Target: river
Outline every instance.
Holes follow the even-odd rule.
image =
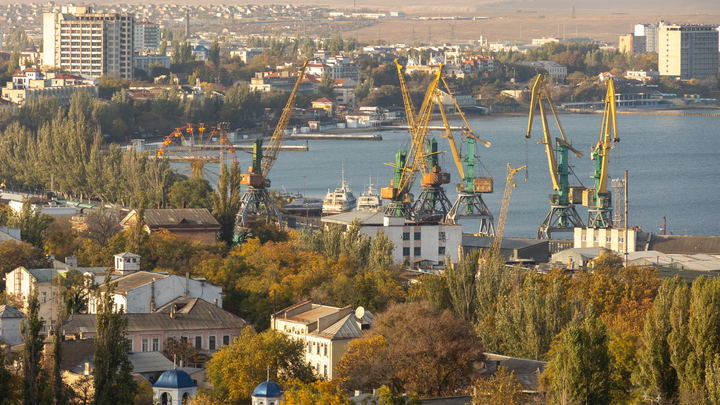
[[[658,232],[666,216],[668,233],[694,235],[720,235],[720,184],[720,116],[674,116],[618,115],[617,120],[620,141],[610,153],[610,174],[612,178],[621,178],[628,170],[629,210],[629,225],[641,227],[645,231]],[[544,146],[536,143],[543,136],[540,118],[534,121],[532,139],[526,139],[527,117],[500,117],[473,118],[469,122],[477,136],[493,144],[490,148],[478,147],[477,151],[481,164],[495,179],[495,194],[484,194],[485,201],[497,219],[499,214],[508,162],[514,167],[528,165],[527,180],[525,171],[518,172],[505,229],[505,236],[535,238],[538,227],[549,210],[548,195],[553,192]],[[409,133],[400,131],[383,131],[383,141],[309,140],[309,152],[281,152],[270,174],[272,189],[303,193],[303,184],[307,195],[322,198],[329,189],[339,186],[343,167],[346,181],[358,197],[371,177],[375,187],[389,185],[394,169],[383,163],[392,163],[397,149],[407,148]],[[595,186],[590,176],[595,164],[590,158],[591,146],[598,142],[602,115],[582,114],[560,115],[563,128],[574,147],[584,152],[585,157],[578,159],[571,155],[570,161],[580,182],[587,187]],[[438,138],[439,148],[445,152],[440,160],[444,171],[451,173],[452,183],[446,186],[446,191],[452,203],[457,195],[452,184],[460,180],[446,139],[440,137],[441,131],[433,131],[430,135]],[[250,155],[238,153],[244,171],[250,163]],[[549,119],[552,137],[560,136],[554,120]],[[587,208],[578,205],[579,215],[587,222]],[[718,114],[717,110],[701,111]],[[464,232],[477,232],[473,227]],[[571,179],[571,184],[577,184],[579,180]],[[286,144],[301,144],[298,140]]]

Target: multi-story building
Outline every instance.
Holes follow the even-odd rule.
[[[373,315],[361,307],[354,310],[350,306],[342,308],[313,304],[311,300],[307,300],[284,309],[271,316],[271,328],[284,333],[293,339],[300,340],[305,347],[305,359],[313,368],[317,376],[331,379],[336,376],[335,365],[347,351],[347,345],[351,340],[362,337],[365,331],[370,330],[373,320]]]
[[[169,69],[171,64],[171,56],[152,54],[135,54],[133,61],[134,67],[136,69],[140,69],[144,71],[150,75],[154,66],[160,66]]]
[[[694,79],[703,80],[713,76],[717,76],[719,63],[718,52],[718,32],[716,26],[704,25],[664,25],[659,27],[659,39],[658,68],[661,76],[674,76],[684,80]]]
[[[257,90],[265,92],[277,89],[291,92],[297,80],[298,72],[281,71],[279,72],[256,72],[255,78],[252,78],[250,86],[252,90]],[[318,92],[320,80],[314,76],[306,73],[298,89],[298,95],[304,95],[308,96]]]
[[[159,24],[143,21],[134,23],[134,36],[133,38],[135,50],[145,50],[154,51],[160,48],[160,39]]]
[[[647,52],[658,52],[658,44],[659,24],[635,24],[634,35],[637,36],[644,36],[646,41],[645,50]]]
[[[646,53],[646,45],[647,41],[645,36],[640,36],[632,34],[621,36],[619,38],[619,49],[621,53],[625,53],[638,54]]]
[[[93,13],[91,7],[62,6],[60,13],[43,13],[43,64],[60,67],[66,72],[97,77],[107,75],[113,75],[123,79],[133,79],[133,40],[134,30],[133,15],[125,13]]]
[[[530,61],[528,62],[522,62],[523,65],[541,68],[545,69],[550,76],[554,78],[563,78],[567,77],[567,67],[553,61]]]
[[[327,57],[326,52],[322,51],[318,51],[315,55],[324,55],[311,61],[307,65],[306,71],[308,74],[312,74],[319,77],[322,77],[324,73],[328,73],[332,79],[352,79],[358,83],[360,80],[360,70],[359,66],[351,61],[349,57],[341,55],[339,55],[332,57]]]
[[[2,99],[19,106],[23,105],[30,99],[37,99],[40,97],[55,97],[61,106],[69,106],[72,95],[78,91],[86,91],[93,97],[97,97],[98,92],[97,81],[92,79],[86,79],[81,77],[70,75],[58,75],[51,79],[46,79],[43,73],[38,70],[34,67],[26,68],[23,66],[21,71],[14,73],[12,78],[13,82],[7,82],[5,88],[2,89]],[[74,208],[70,209],[65,214],[74,213]]]

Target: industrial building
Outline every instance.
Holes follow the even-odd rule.
[[[122,79],[133,79],[134,22],[132,13],[93,13],[90,6],[62,6],[60,13],[43,13],[43,61],[45,65],[56,66],[67,72],[95,77],[114,75]]]

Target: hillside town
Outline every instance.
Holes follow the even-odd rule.
[[[412,43],[365,40],[341,32],[375,27],[376,21],[478,21],[487,16],[417,16],[401,11],[305,5],[48,4],[16,3],[0,12],[0,83],[0,311],[0,401],[4,404],[467,404],[715,404],[720,396],[720,236],[673,234],[664,221],[660,232],[633,226],[627,179],[608,174],[618,137],[617,115],[717,116],[720,43],[718,25],[642,20],[615,42],[564,36],[492,41],[484,32],[466,42],[414,38]],[[525,166],[510,162],[502,175],[487,175],[478,149],[492,145],[468,123],[493,117],[528,118],[527,139],[535,116],[554,189],[531,205],[550,210],[533,239],[504,232],[507,217],[521,211],[510,199]],[[370,180],[361,194],[349,189],[343,160],[339,186],[318,199],[306,193],[306,172],[290,192],[269,173],[277,161],[325,142],[386,143],[385,137],[407,137],[402,150],[389,152],[394,178]],[[572,179],[582,153],[562,131],[561,118],[603,115],[600,140],[591,146],[591,182],[587,187]],[[329,150],[328,154],[372,154],[381,149],[357,146]],[[311,159],[302,163],[319,176],[332,170]],[[487,207],[491,198],[498,200],[499,216]],[[557,122],[557,135],[548,128],[549,115]]]

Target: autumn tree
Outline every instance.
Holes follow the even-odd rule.
[[[355,403],[349,400],[345,392],[330,382],[322,381],[317,381],[310,384],[294,381],[288,389],[284,389],[284,398],[282,403],[288,405],[303,405],[307,404],[326,405],[352,405]]]
[[[467,385],[475,363],[484,360],[481,340],[472,332],[469,323],[455,318],[450,311],[439,311],[428,303],[393,304],[387,311],[376,316],[373,329],[366,335],[349,343],[348,351],[336,366],[338,378],[346,389],[370,390],[385,384],[395,393],[415,391],[422,397],[431,397],[445,395]]]
[[[443,275],[434,275],[430,274],[420,276],[416,281],[409,286],[407,298],[408,302],[415,302],[426,301],[430,303],[439,310],[453,309],[451,298],[447,284],[446,279]]]
[[[314,381],[312,368],[305,362],[304,345],[300,340],[294,340],[279,331],[267,330],[259,334],[254,331],[249,325],[230,345],[225,346],[213,356],[207,366],[207,379],[213,385],[209,395],[218,399],[227,399],[232,403],[247,403],[250,399],[250,395],[256,386],[267,379],[267,367],[269,367],[270,379],[283,386],[287,386],[289,381],[295,379],[307,383]]]
[[[222,165],[216,192],[211,197],[212,201],[213,215],[220,224],[221,227],[218,233],[218,238],[229,246],[233,246],[236,220],[240,207],[241,190],[240,179],[241,172],[238,163],[233,163],[229,170],[226,164]]]
[[[463,257],[454,267],[450,262],[449,258],[445,261],[444,268],[445,278],[456,314],[461,318],[471,322],[476,314],[475,309],[477,289],[476,284],[478,267],[480,256],[480,251],[475,251]]]
[[[168,337],[165,341],[165,347],[163,351],[163,355],[175,364],[180,364],[181,360],[186,365],[195,361],[196,357],[198,353],[198,349],[190,342],[186,340],[178,340],[173,337]]]
[[[91,212],[86,216],[86,222],[87,228],[84,232],[85,236],[98,244],[100,247],[105,246],[109,239],[121,231],[120,220],[117,213],[102,208]]]
[[[47,377],[40,365],[43,355],[43,337],[40,333],[43,323],[38,314],[40,305],[38,299],[38,290],[34,288],[28,301],[27,313],[27,319],[22,319],[20,331],[24,339],[24,343],[22,359],[22,372],[24,380],[23,389],[24,404],[34,405],[39,404],[41,400],[41,395],[45,390],[47,382]]]
[[[201,178],[194,178],[176,182],[170,187],[169,201],[169,205],[174,208],[181,208],[185,205],[185,208],[210,208],[212,203],[213,190],[208,180]]]
[[[29,269],[38,268],[47,268],[48,262],[41,249],[28,243],[11,240],[9,241],[0,242],[0,257],[3,257],[0,261],[0,279],[8,273],[21,266]],[[0,282],[0,289],[5,290],[5,284]]]
[[[525,396],[521,385],[515,376],[514,371],[508,371],[506,367],[499,367],[493,376],[482,376],[476,380],[472,386],[472,405],[493,405],[497,404],[510,405],[520,405],[525,403]]]
[[[133,366],[129,359],[127,354],[130,348],[130,343],[125,337],[128,321],[123,312],[122,306],[116,310],[113,297],[115,285],[109,275],[105,279],[103,293],[97,293],[98,309],[96,319],[96,334],[94,338],[95,353],[93,361],[94,393],[94,404],[99,405],[117,405],[132,404],[138,389],[138,385],[132,375]]]
[[[14,215],[8,222],[8,226],[20,228],[22,240],[34,246],[39,247],[43,247],[43,232],[54,219],[50,216],[42,213],[41,207],[34,208],[31,204],[29,198],[24,198],[21,210]]]

